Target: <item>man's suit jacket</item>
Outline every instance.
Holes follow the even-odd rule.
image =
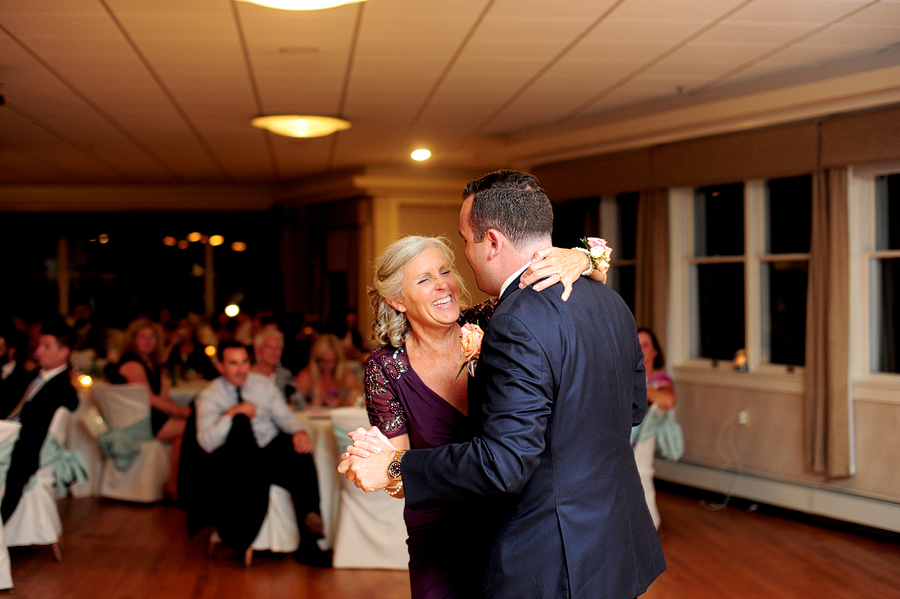
[[[38,373],[26,371],[21,362],[17,362],[14,368],[7,378],[0,381],[0,418],[6,418],[11,411],[17,406],[30,383]]]
[[[530,288],[519,290],[514,283],[503,295],[486,330],[481,355],[470,390],[469,415],[482,418],[480,435],[468,443],[408,452],[401,463],[407,506],[415,508],[485,496],[484,512],[495,525],[480,594],[494,598],[632,598],[641,594],[666,567],[658,537],[647,508],[630,443],[630,428],[641,421],[647,408],[645,373],[634,320],[623,300],[608,286],[580,278],[568,302],[562,302],[558,285],[539,293]]]
[[[70,382],[68,370],[64,370],[45,383],[29,401],[24,404],[19,417],[22,426],[11,456],[10,468],[7,474],[6,489],[0,508],[0,516],[5,522],[14,511],[25,485],[30,477],[39,467],[40,451],[45,439],[54,414],[60,406],[74,412],[78,405],[78,396]]]

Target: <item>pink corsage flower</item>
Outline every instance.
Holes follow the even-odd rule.
[[[467,369],[470,375],[474,376],[476,366],[481,352],[481,348],[484,332],[478,324],[470,323],[466,323],[461,328],[460,336],[461,348],[463,355],[463,362],[457,375],[457,378],[464,368]]]
[[[608,246],[605,240],[601,238],[591,237],[581,239],[587,249],[591,260],[595,270],[599,270],[601,273],[605,273],[609,270],[612,248]]]

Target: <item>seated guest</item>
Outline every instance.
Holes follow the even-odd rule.
[[[342,344],[334,334],[322,334],[312,345],[308,365],[298,373],[295,379],[296,387],[307,408],[335,407],[353,405],[356,397],[362,393],[360,382],[345,359]]]
[[[205,346],[199,341],[197,329],[185,318],[175,330],[169,344],[169,352],[165,367],[172,375],[173,382],[179,379],[190,380],[197,378],[211,380],[217,377],[218,373],[210,358],[205,352]]]
[[[663,416],[675,406],[676,400],[671,377],[663,369],[665,363],[663,351],[653,331],[648,328],[639,328],[637,333],[643,353],[647,388],[648,412],[643,422],[632,431],[632,442],[639,473],[645,494],[645,498],[655,526],[659,530],[661,523],[661,517],[657,506],[654,481],[655,467],[654,459],[657,447],[657,435],[664,431],[663,426],[674,427],[680,436],[680,427],[674,426],[674,422],[667,419]],[[668,449],[662,448],[664,456]],[[681,456],[671,456],[673,460]]]
[[[40,366],[37,376],[32,380],[16,405],[2,415],[5,419],[20,422],[22,426],[11,455],[9,469],[7,473],[5,493],[0,504],[0,517],[5,524],[16,509],[27,481],[38,469],[40,462],[40,451],[48,432],[53,417],[58,408],[63,407],[73,412],[78,406],[78,397],[70,381],[68,370],[68,359],[73,341],[73,331],[62,322],[52,322],[42,326],[35,354]]]
[[[4,414],[9,413],[20,400],[35,373],[27,370],[21,360],[17,360],[17,355],[25,355],[24,348],[24,336],[16,330],[11,328],[4,330],[0,330],[0,413]]]
[[[187,419],[191,412],[191,408],[174,403],[169,394],[169,383],[162,375],[162,366],[159,353],[163,336],[158,326],[148,318],[141,317],[131,323],[125,333],[127,349],[118,362],[117,367],[109,372],[110,382],[115,384],[140,383],[147,385],[150,393],[152,432],[158,440],[172,444],[171,456],[172,460],[170,477],[165,490],[173,499],[177,494],[178,457]]]
[[[292,372],[280,363],[284,348],[284,337],[281,331],[272,325],[268,325],[261,329],[254,338],[254,362],[251,368],[251,372],[256,372],[269,378],[283,395],[290,405],[292,397],[296,392]]]
[[[198,396],[196,403],[197,444],[211,457],[208,470],[213,474],[210,480],[210,523],[217,528],[223,544],[239,551],[247,550],[257,535],[267,512],[269,486],[275,484],[290,492],[301,533],[300,547],[296,556],[299,561],[313,565],[328,565],[331,561],[316,545],[316,539],[321,537],[321,519],[319,515],[319,492],[310,436],[288,407],[281,393],[267,377],[250,371],[249,355],[244,345],[235,341],[224,341],[218,351],[220,377],[211,382]]]

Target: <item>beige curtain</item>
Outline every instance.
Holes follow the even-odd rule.
[[[662,347],[666,347],[669,261],[668,198],[666,190],[656,190],[641,193],[638,200],[637,219],[636,275],[635,292],[635,319],[639,327],[652,328]]]
[[[846,168],[818,172],[814,177],[811,244],[810,251],[808,294],[807,298],[805,439],[807,467],[810,471],[832,477],[851,476],[850,450],[849,339],[849,245]]]

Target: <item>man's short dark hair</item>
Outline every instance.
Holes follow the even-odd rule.
[[[220,361],[224,359],[224,351],[228,349],[237,348],[243,349],[249,353],[245,345],[235,340],[225,340],[218,345],[217,351],[217,355]]]
[[[470,221],[475,242],[481,242],[487,230],[493,228],[502,232],[514,246],[518,247],[524,242],[551,235],[553,224],[553,212],[551,203],[535,177],[529,174],[510,170],[501,169],[484,176],[467,184],[463,193],[464,199],[474,195]]]
[[[41,335],[50,335],[56,338],[57,342],[60,347],[65,347],[70,349],[74,346],[75,336],[73,329],[67,325],[62,318],[53,318],[41,324]]]

